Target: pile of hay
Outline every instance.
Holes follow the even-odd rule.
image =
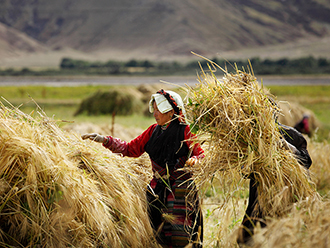
[[[83,100],[80,105],[78,109],[74,115],[77,116],[86,113],[89,115],[103,115],[115,113],[118,115],[129,115],[135,112],[139,113],[140,110],[143,106],[141,101],[139,100],[142,96],[136,96],[142,94],[136,90],[127,90],[121,89],[114,89],[107,91],[98,91],[91,96]]]
[[[257,228],[254,238],[254,244],[248,247],[254,248],[267,247],[286,247],[299,248],[322,247],[329,247],[330,223],[330,201],[317,202],[313,202],[309,199],[310,203],[303,202],[303,205],[299,203],[294,205],[290,214],[282,218],[269,221],[267,227],[261,229]]]
[[[281,110],[281,115],[279,115],[279,122],[286,125],[291,126],[295,126],[302,119],[304,115],[308,115],[309,117],[309,123],[310,131],[312,132],[321,127],[322,126],[320,121],[316,118],[315,114],[310,110],[305,108],[301,105],[300,104],[295,102],[279,101],[278,104]]]
[[[308,198],[320,199],[305,170],[289,150],[283,148],[278,125],[275,121],[274,117],[280,110],[273,100],[273,96],[267,95],[253,74],[252,70],[248,73],[237,69],[235,73],[229,73],[225,71],[224,77],[220,80],[212,73],[206,73],[202,71],[198,84],[194,87],[187,87],[187,96],[188,100],[187,109],[188,117],[193,124],[191,129],[197,132],[198,142],[208,144],[205,149],[208,154],[199,167],[194,168],[196,182],[202,184],[218,173],[234,178],[239,174],[243,177],[254,173],[259,185],[259,203],[269,216],[279,216],[286,212],[294,202]]]
[[[319,143],[311,141],[309,144],[309,151],[311,155],[313,163],[313,165],[310,169],[311,173],[311,176],[316,185],[317,189],[320,194],[325,196],[326,198],[330,198],[330,155],[329,157],[330,151],[330,145],[328,141],[324,141]]]
[[[82,100],[80,105],[75,114],[75,116],[80,115],[85,113],[88,115],[110,115],[114,113],[117,115],[143,114],[147,116],[151,115],[149,111],[148,104],[151,94],[155,93],[159,90],[164,87],[162,84],[156,83],[154,84],[142,84],[136,87],[125,86],[119,87],[105,91],[98,91],[94,93],[90,96]],[[173,86],[166,86],[165,90],[168,89],[173,88]]]
[[[62,131],[55,122],[41,114],[40,118],[35,118],[31,115],[27,115],[15,108],[8,108],[2,105],[0,109],[0,204],[1,208],[0,217],[0,247],[7,247],[11,246],[20,247],[158,247],[155,243],[147,212],[147,205],[145,197],[145,191],[148,172],[134,170],[135,162],[110,153],[103,153],[106,151],[101,145],[94,142],[83,141],[73,134]]]

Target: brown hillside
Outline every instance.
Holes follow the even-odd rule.
[[[13,28],[8,27],[8,26],[1,23],[0,24],[0,56],[4,58],[5,57],[12,57],[13,55],[17,55],[23,53],[32,53],[43,52],[47,51],[47,48],[39,42],[35,40],[23,33]]]
[[[150,0],[138,1],[131,1],[99,0],[95,1],[79,0],[38,1],[28,0],[23,1],[5,0],[1,3],[0,22],[12,27],[54,50],[53,54],[59,54],[63,51],[79,51],[90,56],[96,60],[140,58],[167,59],[191,57],[191,51],[207,56],[230,56],[231,52],[249,49],[255,49],[252,55],[262,56],[269,46],[276,46],[301,41],[314,44],[325,38],[330,36],[329,28],[330,20],[330,3],[320,0],[298,1],[290,0],[286,1],[240,0],[227,1],[223,0],[184,0],[154,1]],[[314,55],[313,49],[299,55]],[[62,52],[68,56],[70,53]]]

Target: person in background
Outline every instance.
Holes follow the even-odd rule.
[[[265,214],[258,203],[258,183],[253,173],[245,177],[250,180],[249,185],[249,194],[248,205],[240,228],[237,240],[238,246],[243,247],[248,246],[251,242],[254,232],[254,228],[259,222],[261,227],[266,227]],[[277,113],[274,114],[275,121],[278,125],[280,134],[282,135],[282,143],[284,149],[289,149],[296,157],[299,163],[307,170],[311,167],[312,161],[308,152],[307,147],[307,142],[303,135],[294,128],[289,126],[283,125],[277,121]],[[270,99],[269,100],[271,103],[277,105],[274,100]]]
[[[298,131],[303,134],[307,134],[309,137],[311,134],[309,126],[309,115],[305,114],[304,114],[302,119],[297,123],[295,124],[294,128]]]
[[[131,157],[138,157],[147,152],[151,160],[153,172],[153,178],[148,186],[147,197],[149,203],[150,219],[152,225],[159,243],[164,247],[184,247],[190,243],[194,247],[202,247],[203,237],[203,222],[198,193],[193,183],[191,174],[181,170],[184,166],[192,166],[206,155],[198,143],[193,143],[192,139],[194,136],[186,122],[184,105],[180,95],[172,91],[164,91],[163,89],[152,95],[149,104],[149,109],[157,122],[148,128],[143,133],[128,143],[120,139],[109,136],[103,136],[96,133],[86,134],[82,135],[82,139],[88,139],[102,143],[104,147],[115,153]]]

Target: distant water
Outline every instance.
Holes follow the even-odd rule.
[[[12,85],[14,86],[33,85],[56,86],[69,86],[94,85],[131,85],[150,84],[167,82],[171,84],[183,86],[184,85],[188,85],[192,86],[198,83],[197,77],[189,76],[152,76],[148,77],[142,76],[121,76],[99,77],[65,77],[60,77],[0,77],[0,86],[8,86]],[[329,76],[315,77],[308,76],[304,77],[273,77],[269,76],[261,77],[263,76],[257,77],[259,82],[263,82],[264,85],[330,85],[330,74]]]
[[[261,78],[260,82],[262,81],[264,85],[330,85],[330,75],[327,77],[291,77],[293,78],[287,77],[275,77],[273,78],[269,77]]]

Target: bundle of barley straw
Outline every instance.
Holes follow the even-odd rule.
[[[0,217],[0,247],[7,247],[133,247],[157,247],[152,236],[152,229],[149,223],[145,195],[145,184],[140,175],[133,170],[134,162],[113,154],[99,152],[105,150],[99,143],[82,141],[77,135],[62,131],[58,126],[57,122],[47,117],[40,111],[40,118],[34,118],[32,114],[28,115],[13,107],[6,107],[2,104],[0,108],[0,204],[1,208]]]
[[[283,148],[279,127],[274,118],[280,110],[276,104],[271,100],[271,96],[265,93],[263,86],[259,84],[250,66],[248,72],[236,68],[235,73],[230,73],[210,61],[209,74],[202,69],[198,79],[199,83],[193,87],[187,86],[187,111],[189,120],[193,124],[191,129],[197,131],[197,142],[207,144],[205,148],[207,156],[198,167],[194,168],[195,181],[199,184],[209,181],[216,174],[234,176],[239,175],[244,178],[254,172],[257,182],[258,180],[259,204],[268,216],[280,216],[288,210],[294,201],[310,198],[320,199],[304,168],[298,162],[294,155],[288,150]],[[222,80],[218,79],[213,71],[215,67],[220,68],[224,73]]]

